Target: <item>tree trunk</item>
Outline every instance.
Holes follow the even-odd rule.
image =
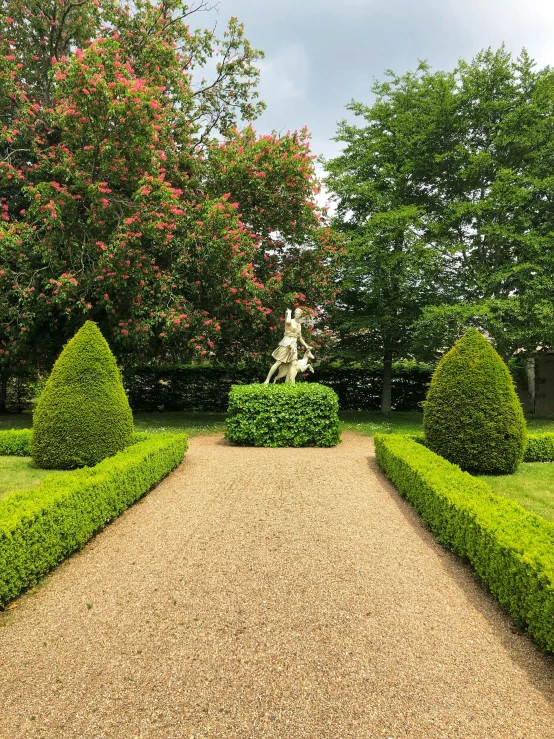
[[[7,391],[7,387],[9,376],[7,373],[0,373],[0,413],[6,413]]]
[[[393,354],[391,349],[385,349],[384,356],[383,380],[380,411],[384,414],[389,414],[392,410],[391,402],[392,380],[392,366]]]

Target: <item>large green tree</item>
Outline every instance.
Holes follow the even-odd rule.
[[[439,356],[469,325],[488,331],[505,359],[518,349],[554,343],[554,266],[551,245],[554,232],[553,186],[554,142],[554,72],[549,68],[538,70],[525,51],[515,60],[505,49],[481,51],[470,63],[461,61],[453,72],[433,72],[422,62],[416,72],[398,76],[388,72],[388,80],[373,84],[374,104],[351,103],[348,108],[365,121],[362,127],[341,122],[336,139],[345,143],[343,154],[327,163],[327,184],[339,202],[334,225],[347,235],[349,259],[345,268],[341,311],[345,334],[351,326],[380,339],[372,344],[357,341],[358,348],[387,359],[386,325],[394,327],[393,356],[428,359]],[[382,223],[399,223],[399,213],[412,215],[404,220],[410,240],[402,240],[403,270],[390,257],[402,242],[394,228],[383,238]],[[353,276],[366,285],[365,309],[360,303],[360,291],[349,291]],[[389,409],[385,387],[382,410]]]
[[[551,246],[554,233],[553,181],[554,149],[554,72],[549,68],[538,70],[525,51],[516,60],[503,47],[497,51],[484,50],[470,63],[460,63],[454,74],[453,105],[447,121],[451,131],[456,120],[456,133],[446,152],[436,161],[434,181],[438,199],[428,211],[435,236],[453,257],[456,270],[452,280],[452,300],[426,309],[416,337],[419,348],[429,354],[457,339],[467,325],[488,331],[502,355],[507,359],[515,350],[554,344],[554,264]]]
[[[318,187],[307,131],[259,136],[241,122],[254,120],[264,108],[255,89],[260,75],[255,62],[264,55],[251,47],[237,18],[232,18],[221,39],[208,30],[189,31],[189,15],[204,8],[204,2],[190,8],[179,0],[132,3],[60,0],[0,0],[0,366],[41,360],[47,367],[65,342],[88,318],[97,322],[121,362],[186,361],[207,355],[232,362],[251,358],[273,345],[286,307],[302,304],[318,318],[335,294],[332,263],[339,245],[314,200]],[[209,59],[218,60],[214,79],[198,79]]]
[[[398,78],[391,75],[391,82],[374,84],[375,103],[370,107],[353,101],[348,107],[356,116],[365,118],[366,126],[358,126],[340,122],[336,140],[344,143],[343,153],[324,164],[328,174],[325,181],[337,205],[333,226],[346,237],[346,257],[340,273],[341,291],[334,316],[340,339],[338,350],[343,357],[380,359],[384,367],[381,409],[385,414],[391,411],[392,364],[395,360],[406,358],[411,354],[414,328],[425,306],[433,303],[441,290],[447,265],[443,254],[434,242],[427,216],[429,194],[420,188],[418,181],[425,177],[429,163],[426,155],[415,141],[433,126],[433,108],[441,104],[449,90],[449,79],[445,76],[429,77],[426,65],[421,65],[417,73]]]

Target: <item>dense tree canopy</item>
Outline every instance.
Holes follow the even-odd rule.
[[[268,350],[287,306],[304,305],[317,321],[334,295],[333,264],[341,244],[313,199],[318,189],[307,131],[257,136],[251,125],[240,129],[241,121],[255,119],[264,108],[256,93],[259,71],[254,64],[263,54],[251,48],[237,19],[232,19],[221,40],[209,31],[190,31],[186,18],[203,6],[189,7],[176,0],[156,4],[53,0],[36,1],[0,0],[0,363],[28,362],[40,357],[47,366],[64,343],[87,318],[96,321],[121,361],[185,361],[205,355],[236,361]],[[219,59],[214,80],[198,82],[199,73],[210,58]]]
[[[391,411],[391,373],[393,361],[408,358],[412,352],[413,334],[424,307],[435,301],[444,281],[445,264],[441,254],[430,238],[426,208],[426,197],[418,191],[417,179],[428,165],[425,151],[414,143],[414,139],[423,134],[430,111],[425,101],[426,92],[421,89],[419,75],[408,74],[401,80],[395,77],[395,84],[375,84],[373,90],[377,97],[373,107],[353,102],[348,107],[355,115],[364,117],[367,125],[360,127],[341,121],[336,138],[345,144],[342,154],[325,164],[328,175],[325,181],[338,204],[333,226],[346,236],[347,254],[341,273],[341,296],[334,316],[340,337],[339,355],[348,358],[380,360],[384,365],[382,412]]]
[[[482,51],[471,63],[460,62],[452,73],[433,72],[422,62],[416,71],[399,77],[390,72],[387,81],[374,83],[375,102],[369,106],[353,101],[347,108],[365,120],[361,127],[340,122],[336,140],[346,143],[342,154],[326,164],[328,175],[325,181],[339,203],[334,225],[347,235],[347,258],[343,277],[346,288],[340,305],[345,347],[358,335],[357,348],[382,358],[415,356],[427,360],[449,347],[468,325],[487,330],[505,358],[516,349],[554,343],[554,266],[551,246],[554,235],[554,72],[549,68],[538,70],[524,51],[517,60],[503,49]]]

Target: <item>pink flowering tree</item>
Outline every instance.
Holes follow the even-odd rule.
[[[263,54],[251,48],[237,19],[232,19],[221,40],[208,31],[189,32],[187,16],[203,7],[189,8],[175,0],[154,5],[141,1],[132,5],[54,0],[39,3],[10,0],[1,4],[0,40],[0,367],[33,361],[48,366],[61,347],[86,319],[96,320],[122,363],[184,362],[204,356],[231,362],[254,359],[275,344],[286,307],[303,306],[313,317],[314,345],[325,342],[325,308],[335,296],[334,268],[341,244],[313,199],[318,190],[306,129],[283,136],[257,136],[251,125],[239,130],[240,120],[254,120],[264,108],[256,93],[259,71],[254,64]],[[213,56],[219,58],[215,80],[197,82],[198,70]]]

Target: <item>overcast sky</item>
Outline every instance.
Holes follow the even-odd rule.
[[[218,22],[217,35],[221,35],[230,17],[235,16],[245,24],[245,34],[254,48],[263,50],[267,56],[259,64],[261,71],[260,94],[268,106],[263,115],[253,123],[259,134],[299,129],[306,125],[312,134],[312,152],[330,158],[340,152],[340,144],[329,140],[336,134],[336,122],[344,118],[355,120],[344,108],[351,99],[369,104],[372,99],[370,89],[374,78],[383,79],[386,68],[400,74],[417,67],[418,59],[425,59],[434,70],[452,70],[460,58],[470,60],[478,51],[489,46],[496,49],[504,42],[508,50],[517,55],[524,46],[541,67],[554,64],[554,0],[219,0],[216,11],[195,14],[191,26],[213,27],[214,20]]]

